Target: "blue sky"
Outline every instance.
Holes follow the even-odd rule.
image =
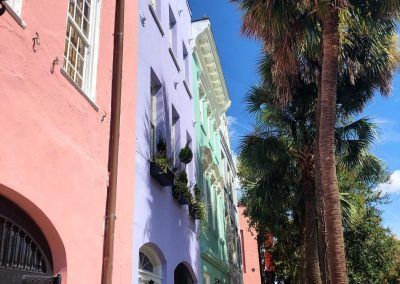
[[[232,108],[228,111],[231,136],[231,143],[235,151],[240,138],[251,130],[251,118],[246,112],[243,99],[249,87],[258,81],[257,70],[257,61],[259,57],[261,47],[258,42],[244,38],[240,33],[241,20],[239,10],[227,0],[189,0],[192,10],[194,20],[206,16],[211,19],[212,27],[229,92],[232,102]],[[392,203],[382,206],[384,220],[384,224],[390,227],[400,238],[400,117],[400,77],[397,73],[394,80],[392,96],[385,98],[377,96],[366,110],[364,115],[374,119],[380,126],[380,139],[373,148],[373,152],[380,158],[385,161],[392,175],[392,182],[381,187],[385,191],[390,193]]]

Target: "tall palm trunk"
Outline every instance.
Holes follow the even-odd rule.
[[[319,111],[319,128],[318,151],[320,182],[323,193],[323,200],[325,213],[327,240],[327,257],[331,282],[337,284],[348,284],[346,267],[343,232],[340,206],[338,185],[336,173],[335,148],[334,132],[335,122],[338,63],[339,41],[338,22],[339,24],[338,12],[335,6],[330,6],[327,11],[322,20],[323,40],[323,53],[322,66],[321,89],[321,99],[318,103]]]
[[[315,182],[312,170],[313,164],[310,160],[305,167],[302,167],[302,182],[304,191],[305,203],[305,248],[305,252],[306,272],[307,270],[306,278],[308,284],[322,284],[319,264],[318,247],[317,224],[317,210],[316,203]]]
[[[319,152],[318,148],[319,134],[319,123],[320,107],[318,107],[316,114],[316,132],[314,148],[314,165],[315,191],[316,196],[317,216],[317,228],[318,250],[320,272],[322,283],[326,284],[330,284],[330,279],[328,266],[327,259],[327,246],[326,233],[325,216],[325,212],[323,198],[323,192],[321,186],[320,178],[321,176],[319,162]],[[319,75],[318,82],[318,102],[322,101],[321,100],[321,75]],[[322,57],[322,51],[321,53],[321,59]]]

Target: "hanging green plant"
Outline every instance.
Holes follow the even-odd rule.
[[[185,205],[189,204],[192,197],[188,186],[188,180],[187,173],[184,171],[180,171],[176,176],[175,180],[175,184],[172,189],[172,192],[173,196],[180,204]]]
[[[189,208],[189,212],[190,214],[194,219],[198,219],[204,221],[206,218],[206,208],[204,203],[199,200],[195,199],[197,198],[192,197]]]
[[[193,157],[193,153],[191,149],[188,144],[183,148],[181,149],[179,153],[179,157],[180,161],[186,165],[190,163],[192,161]]]

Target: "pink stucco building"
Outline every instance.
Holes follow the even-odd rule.
[[[79,0],[8,0],[0,6],[7,8],[0,17],[0,208],[0,237],[9,248],[0,248],[0,283],[22,283],[22,277],[61,275],[63,284],[100,284],[103,255],[103,240],[108,174],[107,169],[109,134],[115,1]],[[137,1],[126,1],[121,128],[115,242],[113,283],[132,283],[131,267],[132,237],[135,159],[135,113],[137,50]]]
[[[239,222],[240,224],[240,230],[242,249],[242,264],[243,278],[244,284],[261,284],[260,264],[259,259],[258,248],[258,244],[256,238],[256,232],[253,230],[249,230],[248,218],[243,214],[246,206],[240,205],[238,207]]]

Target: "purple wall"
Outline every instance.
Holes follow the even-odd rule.
[[[191,65],[192,51],[189,41],[191,37],[191,16],[186,0],[158,0],[158,6],[155,10],[164,34],[159,29],[149,7],[150,0],[139,0],[139,12],[145,20],[144,26],[139,18],[139,35],[137,111],[137,131],[136,180],[134,214],[133,275],[133,283],[137,283],[138,275],[138,260],[139,250],[146,242],[157,248],[159,256],[163,261],[163,283],[174,283],[174,268],[183,261],[193,273],[195,278],[195,283],[200,282],[199,244],[197,238],[198,225],[189,216],[187,206],[181,206],[173,199],[170,187],[162,187],[149,175],[150,145],[150,87],[152,69],[162,86],[158,96],[158,109],[157,126],[162,132],[167,141],[170,150],[170,136],[174,107],[179,116],[179,127],[176,132],[179,136],[179,144],[176,148],[181,148],[186,144],[188,132],[192,140],[192,149],[196,149],[194,126],[194,103],[183,83],[186,78],[188,89],[192,90],[192,77]],[[188,168],[190,182],[195,183],[194,165],[192,161]],[[177,22],[173,30],[170,34],[170,8]],[[170,45],[174,51],[180,70],[180,73],[169,51]],[[188,53],[187,64],[184,59],[184,44]],[[170,37],[175,41],[170,44]]]

